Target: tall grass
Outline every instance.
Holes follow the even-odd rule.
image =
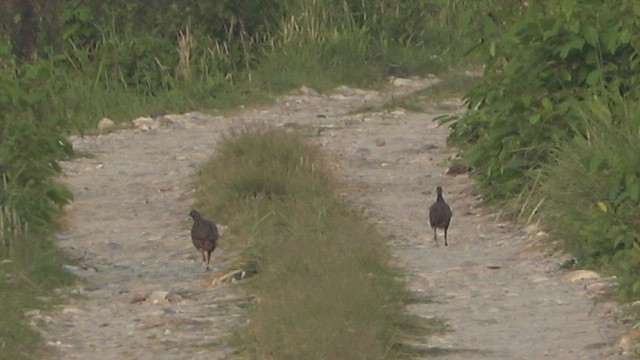
[[[348,208],[334,193],[334,180],[324,164],[316,148],[305,143],[300,135],[274,130],[241,131],[224,139],[217,147],[217,154],[204,166],[198,179],[198,207],[217,221],[228,224],[229,229],[222,246],[241,254],[242,260],[258,272],[245,283],[246,290],[255,295],[256,301],[249,311],[249,322],[238,334],[240,351],[253,358],[308,359],[397,358],[402,352],[396,345],[413,331],[425,331],[417,320],[403,312],[403,301],[408,298],[396,271],[389,265],[390,257],[383,238],[353,210]]]
[[[106,116],[120,122],[145,114],[157,108],[179,111],[233,107],[245,102],[259,102],[269,98],[269,94],[280,93],[304,85],[326,90],[341,84],[363,86],[375,83],[389,75],[404,76],[443,72],[454,64],[469,63],[473,57],[462,60],[464,52],[480,42],[480,30],[488,11],[506,17],[513,9],[511,2],[497,1],[480,4],[461,0],[408,3],[400,1],[313,0],[304,2],[288,1],[279,4],[283,13],[261,31],[248,32],[242,19],[229,21],[224,37],[192,30],[199,25],[185,23],[173,38],[138,33],[114,20],[90,25],[92,46],[85,46],[80,32],[69,38],[64,56],[53,56],[56,68],[64,72],[60,78],[66,89],[59,98],[58,106],[85,128],[93,128],[99,119]],[[118,10],[111,9],[114,17]]]
[[[574,254],[581,266],[599,268],[611,275],[615,275],[620,287],[620,295],[623,300],[637,299],[640,295],[640,281],[637,276],[640,266],[640,176],[640,144],[637,139],[640,132],[639,106],[634,102],[619,100],[611,108],[599,100],[592,100],[579,111],[583,129],[577,137],[564,144],[558,151],[556,160],[541,169],[538,186],[534,190],[526,210],[535,214],[556,238],[561,239],[567,250]]]

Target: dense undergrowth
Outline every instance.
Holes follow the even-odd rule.
[[[400,76],[438,72],[471,59],[461,57],[466,50],[477,44],[488,13],[503,19],[517,12],[513,1],[376,1],[366,2],[350,0],[282,1],[267,0],[237,1],[162,0],[151,2],[77,0],[0,1],[0,236],[0,292],[13,300],[0,302],[0,312],[9,314],[0,324],[0,358],[35,358],[37,336],[26,324],[21,314],[33,306],[49,304],[56,301],[51,288],[71,281],[59,266],[65,261],[52,244],[51,239],[61,208],[73,196],[55,180],[60,171],[58,160],[74,155],[66,139],[68,134],[91,130],[103,116],[121,123],[158,109],[174,111],[220,109],[267,100],[272,95],[304,84],[323,91],[339,84],[367,86],[390,75]],[[45,302],[33,300],[43,296],[51,299]]]
[[[256,299],[249,311],[249,323],[239,331],[239,350],[252,358],[315,359],[397,358],[405,352],[399,345],[408,336],[443,330],[440,321],[423,322],[405,313],[403,304],[409,297],[396,272],[389,267],[390,256],[382,238],[365,219],[347,207],[334,191],[334,180],[319,156],[319,150],[308,144],[301,135],[277,130],[242,131],[226,138],[217,146],[216,156],[203,167],[198,180],[198,207],[230,227],[225,241],[233,250],[241,253],[241,261],[249,268],[257,271],[257,275],[243,284]]]
[[[617,277],[622,300],[640,299],[640,280],[637,276],[640,266],[640,164],[637,141],[639,134],[637,104],[640,93],[639,61],[640,55],[640,7],[635,1],[604,2],[595,1],[552,1],[540,3],[530,3],[525,14],[504,30],[487,27],[482,51],[486,65],[482,83],[468,94],[469,112],[453,122],[450,142],[461,145],[467,163],[474,167],[480,190],[486,200],[502,205],[503,209],[521,218],[539,221],[575,255],[579,265],[597,268]]]

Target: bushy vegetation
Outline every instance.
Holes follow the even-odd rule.
[[[640,7],[633,1],[608,2],[590,1],[551,1],[547,2],[530,2],[527,11],[504,30],[489,25],[485,30],[485,40],[481,50],[485,55],[486,65],[482,83],[468,94],[469,112],[453,122],[450,141],[463,147],[466,161],[475,168],[475,175],[485,199],[509,206],[515,213],[542,220],[552,234],[563,240],[582,265],[599,267],[618,278],[622,286],[620,292],[624,299],[640,297],[640,281],[633,276],[640,266],[640,252],[637,214],[639,210],[640,163],[635,153],[638,132],[636,111],[639,92],[638,60]]]
[[[20,68],[26,73],[18,74],[10,67],[0,67],[0,314],[0,358],[31,359],[35,349],[34,344],[38,336],[24,321],[23,314],[28,308],[48,306],[56,302],[50,291],[62,285],[69,284],[72,278],[61,267],[63,257],[50,241],[51,235],[59,208],[71,198],[70,192],[54,180],[61,170],[56,160],[71,154],[71,148],[65,137],[66,122],[61,117],[47,113],[47,105],[56,89],[46,87],[44,91],[40,87],[47,83],[50,75],[46,72],[49,67],[36,64],[27,68]]]
[[[40,303],[34,298],[70,281],[59,265],[63,260],[50,241],[61,206],[72,198],[70,192],[54,180],[60,172],[59,160],[73,155],[66,138],[69,133],[81,133],[93,128],[103,116],[121,123],[158,109],[174,111],[220,109],[268,99],[271,93],[285,91],[304,84],[323,90],[339,84],[368,85],[390,75],[422,74],[446,69],[451,61],[459,62],[465,50],[478,43],[486,12],[507,19],[517,5],[509,0],[479,2],[460,0],[403,1],[399,0],[366,2],[351,0],[281,1],[268,0],[236,1],[162,0],[150,2],[79,0],[0,1],[0,234],[2,238],[0,254],[0,289],[9,301],[0,301],[4,313],[11,313],[0,325],[0,346],[9,358],[33,357],[35,334],[20,320],[23,310]]]
[[[334,192],[334,181],[319,156],[319,150],[307,144],[302,136],[277,130],[243,131],[226,138],[217,147],[217,155],[204,166],[197,183],[200,187],[198,192],[199,206],[208,214],[229,226],[225,243],[242,254],[242,262],[259,273],[244,285],[257,299],[249,311],[249,323],[239,331],[239,348],[252,358],[310,359],[397,358],[401,353],[401,347],[395,346],[411,333],[406,329],[420,330],[420,323],[404,311],[403,301],[409,298],[395,271],[389,267],[390,256],[382,238],[366,221],[342,202]],[[441,329],[441,323],[435,322],[435,330]]]

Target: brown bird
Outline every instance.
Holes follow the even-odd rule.
[[[206,263],[206,270],[209,270],[209,265],[211,254],[215,249],[217,245],[217,241],[219,237],[219,233],[216,225],[211,221],[202,218],[201,214],[197,210],[192,210],[189,215],[194,221],[191,231],[191,236],[194,246],[202,253],[203,267]]]
[[[449,206],[445,201],[442,195],[443,188],[439,186],[436,189],[437,195],[436,202],[432,204],[429,210],[429,217],[430,225],[433,230],[434,234],[434,240],[437,246],[439,246],[437,239],[437,228],[444,229],[445,246],[448,246],[447,239],[447,232],[450,222],[452,216],[452,212]]]

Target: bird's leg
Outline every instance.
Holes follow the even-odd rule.
[[[206,257],[205,252],[206,251],[202,250],[202,266],[205,267],[206,265]]]
[[[211,253],[209,250],[207,253],[207,263],[206,270],[209,270],[209,266]]]
[[[434,241],[439,248],[439,244],[437,240],[437,228],[435,227],[433,227],[434,237]]]
[[[445,227],[444,232],[445,246],[448,246],[447,239],[447,227],[446,229]]]

